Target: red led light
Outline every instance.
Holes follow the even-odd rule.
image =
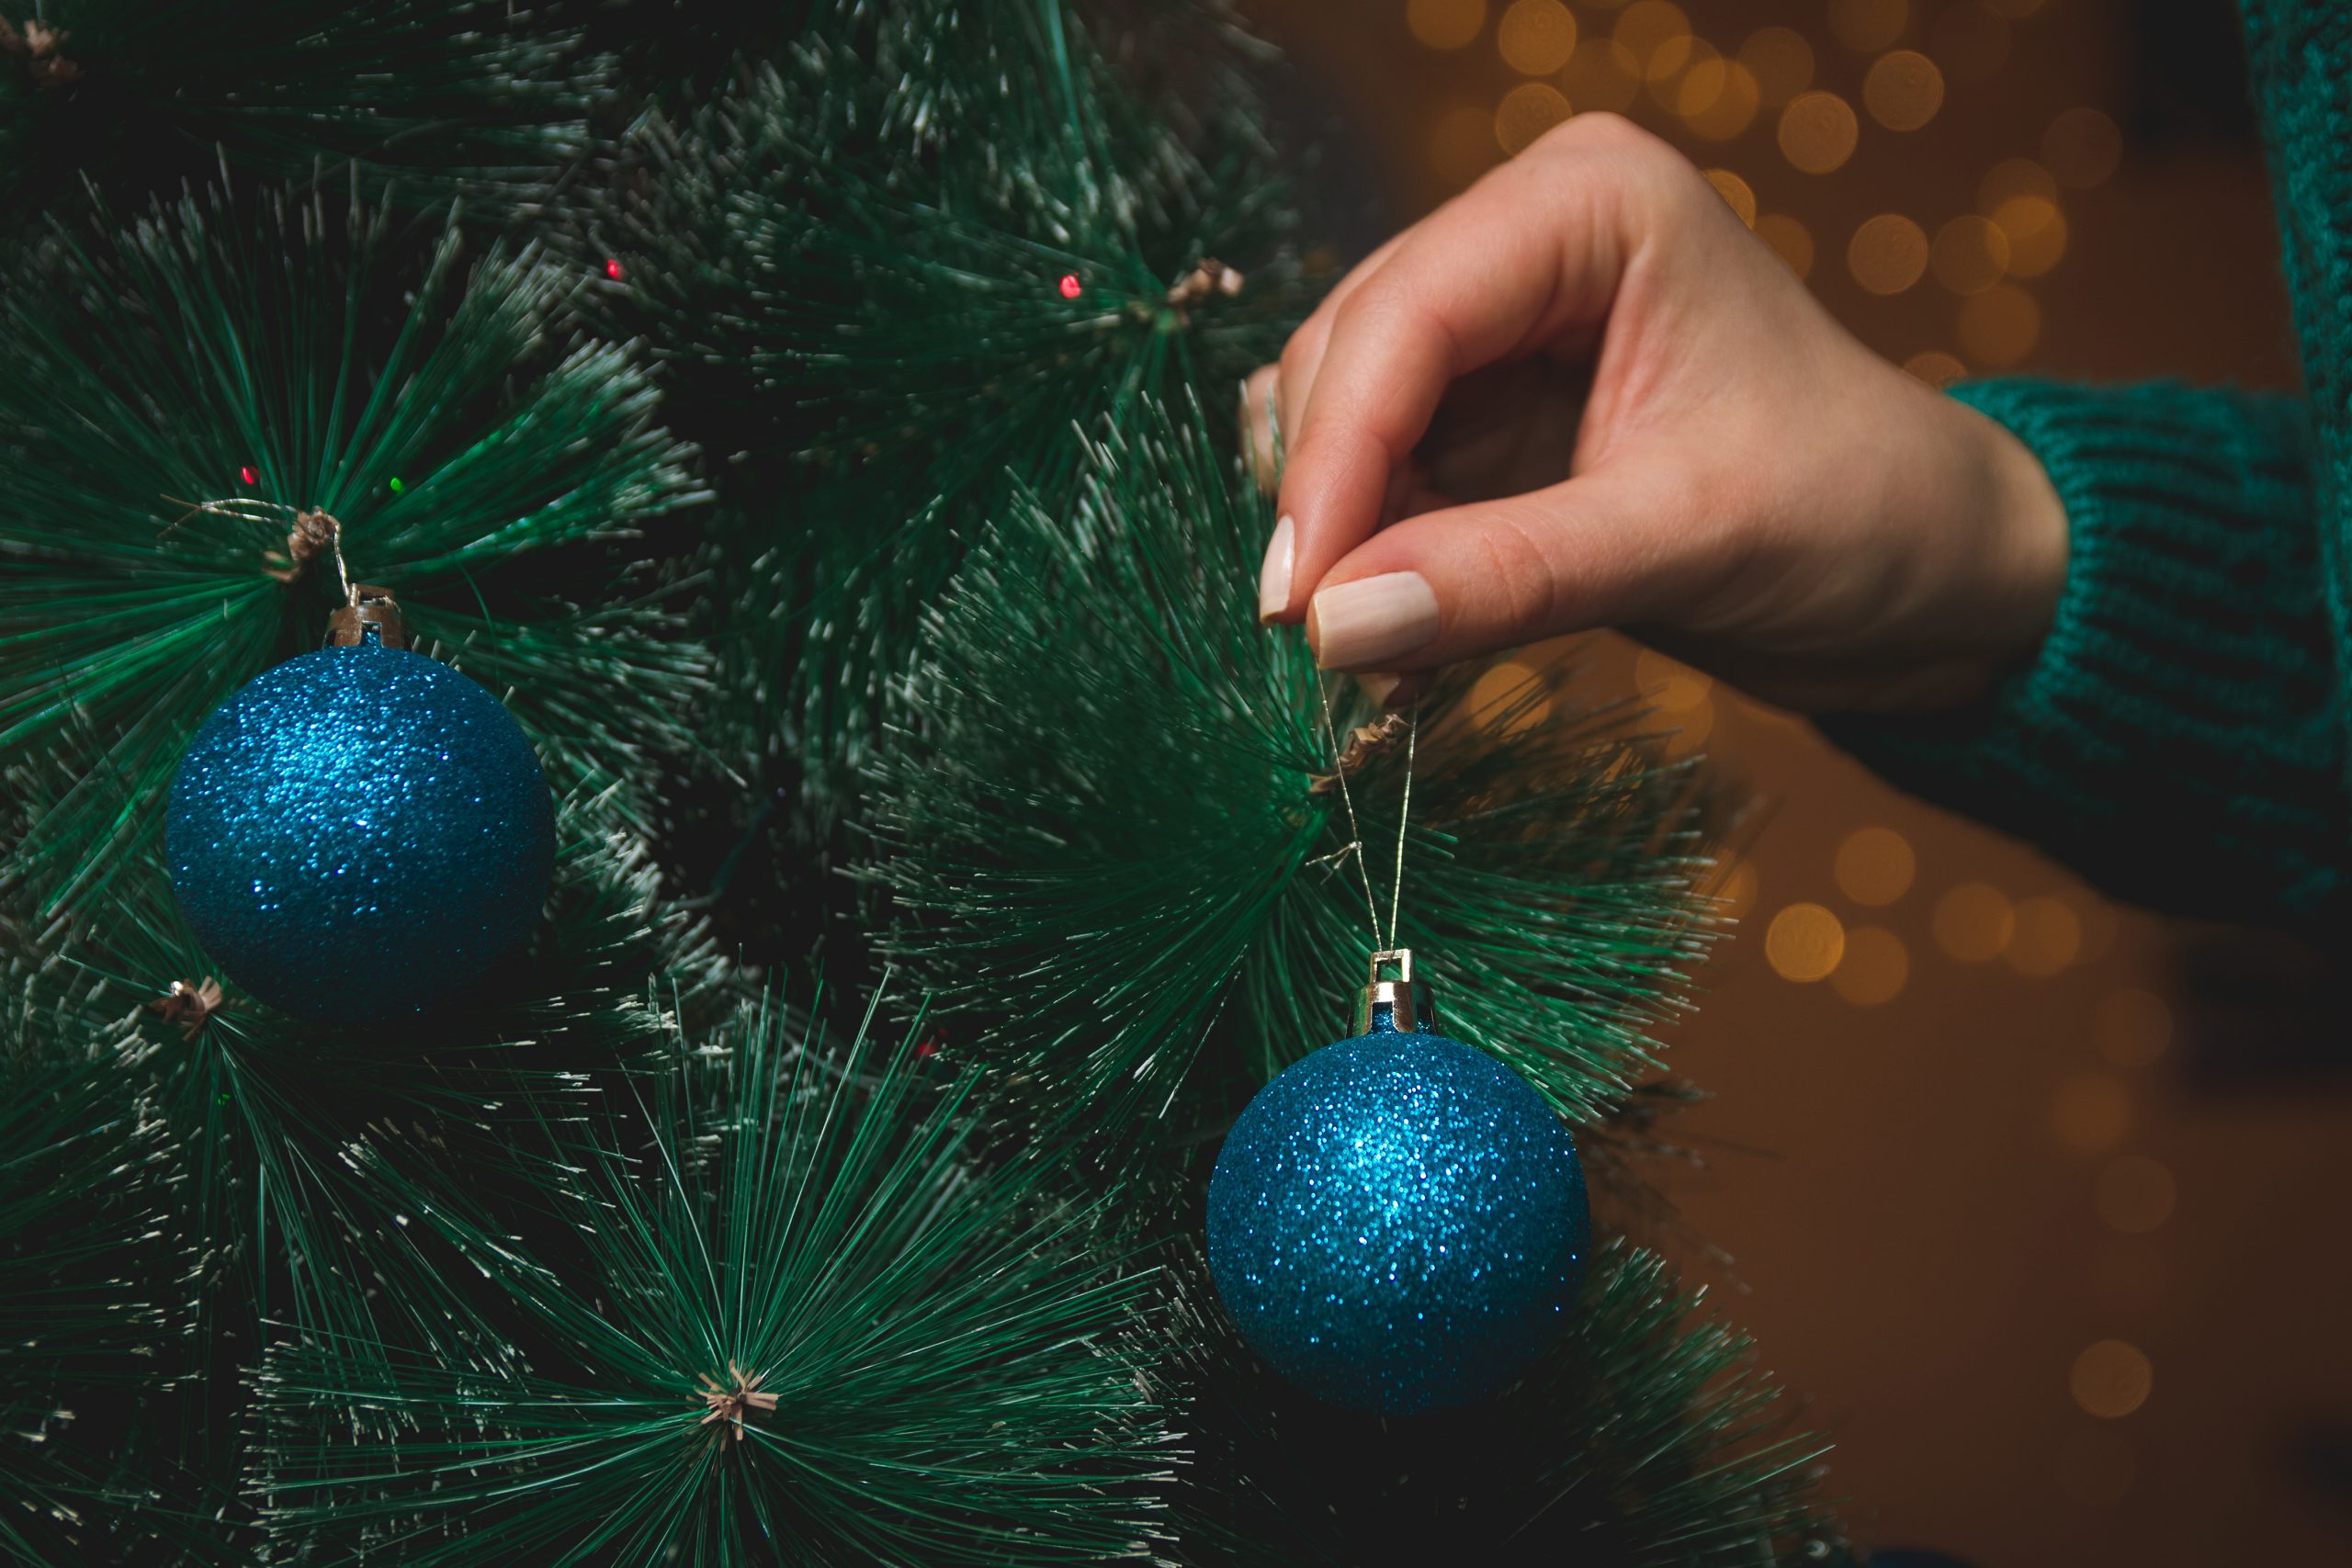
[[[622,265],[616,258],[608,258],[605,264],[605,274],[610,279],[616,281],[621,280],[625,273]]]
[[[259,476],[255,468],[250,465],[243,465],[238,472],[242,483],[249,487],[258,484]]]
[[[1066,274],[1060,277],[1058,284],[1059,292],[1064,299],[1075,300],[1080,297],[1082,291],[1082,285],[1077,274]]]

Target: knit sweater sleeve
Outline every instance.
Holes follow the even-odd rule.
[[[2307,422],[2300,400],[2165,386],[2104,389],[2010,379],[1963,386],[1954,394],[2012,430],[2044,463],[2068,513],[2072,558],[2054,623],[2034,660],[1967,711],[1901,720],[1838,720],[1824,725],[1830,737],[1901,786],[2032,840],[2120,897],[2177,913],[2271,920],[2338,915],[2346,815],[2345,712],[2322,573]]]

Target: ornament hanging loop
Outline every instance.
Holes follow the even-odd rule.
[[[347,604],[331,614],[323,647],[348,647],[368,642],[395,649],[406,648],[404,623],[390,590],[374,585],[358,582],[351,586]]]
[[[1414,977],[1412,951],[1407,948],[1374,952],[1369,962],[1369,982],[1358,993],[1352,1021],[1352,1032],[1359,1035],[1373,1032],[1383,1010],[1386,1010],[1385,1026],[1404,1033],[1433,1032],[1436,1026],[1435,1010],[1428,987]],[[1394,978],[1384,978],[1384,970],[1395,969]]]

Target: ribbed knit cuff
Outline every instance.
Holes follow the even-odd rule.
[[[2042,461],[2067,511],[2071,560],[2055,619],[2036,658],[1984,700],[1960,711],[1898,720],[1843,718],[1823,724],[1828,736],[1900,785],[2035,841],[2120,896],[2170,909],[2231,918],[2315,913],[2335,901],[2346,828],[2335,639],[2321,590],[2304,423],[2293,400],[2163,386],[2102,389],[2012,379],[1962,386],[1954,395],[2010,429]]]

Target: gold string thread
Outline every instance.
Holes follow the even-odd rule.
[[[1355,728],[1344,750],[1338,739],[1329,685],[1318,680],[1324,729],[1335,762],[1330,773],[1313,776],[1309,793],[1325,795],[1336,787],[1341,797],[1352,839],[1329,859],[1352,856],[1363,882],[1374,950],[1386,951],[1396,948],[1418,734],[1418,699],[1408,716],[1390,712],[1374,724]],[[1385,937],[1349,780],[1375,755],[1393,748],[1400,738],[1406,746],[1405,776],[1398,824],[1387,931]]]

